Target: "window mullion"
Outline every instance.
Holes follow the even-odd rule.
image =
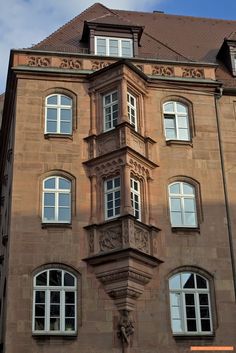
[[[199,297],[199,293],[197,292],[194,293],[195,304],[196,320],[197,332],[202,332],[201,325],[200,307]]]
[[[181,312],[182,320],[183,330],[184,332],[188,332],[187,329],[187,322],[186,309],[185,292],[181,292],[181,303],[180,301],[181,307]]]
[[[45,290],[45,326],[46,332],[49,332],[50,330],[50,290],[46,289],[48,290]]]
[[[60,329],[63,333],[65,330],[65,290],[61,290],[60,293]]]

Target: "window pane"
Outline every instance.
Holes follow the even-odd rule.
[[[120,185],[120,178],[118,177],[119,178],[115,178],[114,183],[115,187],[119,187]]]
[[[179,116],[178,119],[178,124],[179,128],[183,128],[187,129],[188,127],[187,117],[185,116]]]
[[[182,284],[182,288],[195,288],[194,279],[194,274],[188,273],[182,273],[181,276]]]
[[[171,212],[171,220],[172,226],[179,226],[183,225],[182,218],[182,216],[180,212]]]
[[[194,187],[188,184],[184,183],[183,184],[183,193],[186,194],[194,195]]]
[[[71,121],[71,110],[69,109],[61,109],[61,119],[69,122]]]
[[[50,299],[51,303],[60,303],[60,292],[58,291],[51,291],[50,294]]]
[[[113,188],[113,180],[109,180],[106,182],[107,190],[109,190]]]
[[[65,96],[61,96],[61,105],[65,105],[70,106],[72,105],[72,101],[71,98]]]
[[[60,207],[59,209],[58,216],[59,221],[61,221],[70,222],[71,218],[71,212],[70,208],[64,208]]]
[[[70,190],[71,184],[71,182],[65,179],[59,178],[59,189],[61,189]]]
[[[106,40],[101,38],[97,38],[97,54],[100,55],[106,55]]]
[[[207,281],[202,277],[198,275],[196,275],[197,283],[197,288],[207,288]]]
[[[164,105],[164,112],[174,112],[174,106],[173,102],[169,102],[165,104]]]
[[[62,284],[61,275],[61,271],[59,270],[50,270],[49,275],[49,285],[52,286],[61,286]]]
[[[186,307],[186,317],[189,318],[194,318],[196,317],[195,308],[194,306],[189,306],[191,307]]]
[[[165,124],[165,128],[168,128],[175,129],[175,117],[173,116],[165,116],[165,121],[164,119]]]
[[[118,40],[116,40],[110,39],[109,42],[109,54],[111,55],[118,56]]]
[[[73,292],[66,292],[65,295],[65,300],[66,304],[71,303],[75,303],[75,293]]]
[[[113,93],[112,94],[112,102],[114,102],[118,100],[118,94],[119,93],[115,92]]]
[[[177,108],[177,112],[180,113],[187,113],[187,107],[185,105],[178,103],[176,104]]]
[[[45,193],[44,196],[44,205],[47,206],[55,206],[55,194],[53,193]]]
[[[171,197],[171,210],[174,211],[181,211],[181,200],[179,198],[175,198]]]
[[[59,331],[60,329],[60,319],[58,318],[51,318],[50,321],[50,330],[53,331]]]
[[[133,56],[132,55],[132,53],[131,42],[129,41],[122,40],[121,44],[122,48],[122,56],[129,57]]]
[[[45,315],[45,305],[40,305],[36,304],[35,307],[35,316],[38,317],[44,317]]]
[[[209,308],[207,307],[201,307],[200,310],[200,317],[203,318],[209,318],[210,316],[209,312]]]
[[[45,292],[43,291],[36,291],[35,298],[35,302],[38,303],[44,303],[45,301]],[[36,281],[36,285],[38,285],[37,280]],[[46,283],[45,284],[46,286]]]
[[[60,316],[60,305],[50,305],[50,317],[56,317]]]
[[[170,193],[173,194],[180,194],[180,184],[178,183],[174,183],[176,184],[172,184],[170,187]]]
[[[44,207],[44,218],[45,220],[50,221],[55,220],[55,208],[53,207]]]
[[[47,273],[46,271],[36,276],[36,285],[47,285]],[[45,293],[43,292],[38,292],[38,291],[35,293]]]
[[[65,330],[68,331],[74,331],[75,329],[75,319],[65,319]]]
[[[181,318],[180,307],[175,307],[173,306],[171,310],[172,314],[172,318],[175,319],[177,319]]]
[[[64,286],[73,286],[75,285],[74,281],[74,277],[68,273],[65,273],[64,276]]]
[[[186,305],[194,305],[195,301],[194,303],[194,294],[185,294],[185,299]]]
[[[201,320],[201,324],[202,330],[203,332],[207,332],[211,331],[210,320]]]
[[[51,120],[55,120],[56,122],[57,118],[57,109],[55,108],[47,108],[47,119]]]
[[[58,96],[57,95],[53,95],[53,96],[47,98],[47,104],[50,104],[57,105],[57,100]]]
[[[186,199],[185,197],[184,202],[184,208],[185,212],[191,212],[195,213],[195,200],[193,199]]]
[[[44,182],[44,188],[47,189],[55,189],[55,178],[51,178],[47,180]]]
[[[196,324],[196,320],[192,320],[190,319],[188,320],[187,321],[187,331],[190,332],[196,332],[197,330]]]
[[[195,213],[185,213],[185,225],[188,226],[196,226],[196,217]]]
[[[170,278],[169,283],[169,288],[172,289],[179,289],[181,288],[180,281],[180,276],[179,274],[175,276]],[[179,296],[179,294],[174,294],[177,295]]]
[[[64,193],[60,193],[59,196],[59,207],[64,206],[65,206],[69,207],[70,203],[70,195],[69,193],[65,194]]]
[[[176,139],[176,131],[177,130],[173,129],[166,128],[166,138],[169,139],[174,139],[172,140]]]
[[[208,294],[199,294],[199,299],[200,305],[208,305],[209,304],[208,299]]]
[[[68,317],[75,317],[75,306],[73,305],[66,305],[65,308],[65,316]]]
[[[182,323],[180,319],[173,319],[172,322],[172,329],[174,333],[181,333],[183,331],[182,327]]]
[[[47,121],[47,132],[50,133],[50,132],[53,133],[55,132],[56,134],[57,130],[57,122],[55,122]]]
[[[188,129],[179,128],[179,139],[182,140],[188,141],[189,139],[189,134]]]
[[[40,331],[44,330],[44,318],[35,318],[35,329],[36,331]]]
[[[71,132],[71,122],[65,122],[61,121],[60,124],[60,131],[61,133],[70,134]]]
[[[109,94],[110,95],[106,95],[105,98],[105,105],[107,105],[111,103],[111,95]],[[107,114],[107,110],[105,110],[106,112]],[[108,114],[110,111],[109,109]]]

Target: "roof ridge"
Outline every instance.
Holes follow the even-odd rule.
[[[60,31],[65,27],[78,19],[80,16],[85,14],[93,8],[93,7],[100,6],[104,7],[106,10],[110,11],[107,7],[102,4],[98,2],[94,3],[94,4],[87,8],[79,14],[67,22],[49,35],[42,40],[36,44],[30,47],[30,49],[32,49],[38,46],[43,44],[43,42],[47,40],[54,35]]]
[[[143,34],[147,35],[149,37],[155,41],[166,47],[169,51],[170,50],[176,54],[179,55],[185,59],[192,62],[194,61],[189,58],[178,52],[174,49],[170,47],[166,44],[162,42],[156,38],[154,37],[144,30]]]

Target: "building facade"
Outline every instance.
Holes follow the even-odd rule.
[[[143,13],[108,9],[100,4],[95,4],[33,48],[11,51],[1,130],[1,288],[1,345],[3,353],[140,353],[189,352],[192,346],[236,346],[236,316],[235,294],[236,218],[236,21],[213,20],[153,13]]]

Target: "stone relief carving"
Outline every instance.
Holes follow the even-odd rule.
[[[123,353],[124,351],[124,346],[128,346],[131,345],[132,341],[132,337],[134,333],[135,329],[134,328],[134,320],[132,316],[128,310],[123,310],[121,313],[120,320],[118,326],[118,337],[121,341],[123,349]]]
[[[101,155],[116,149],[118,147],[117,145],[117,141],[115,137],[116,136],[112,136],[108,138],[98,142],[98,155]]]
[[[149,235],[148,231],[146,231],[140,228],[135,227],[134,234],[135,240],[135,244],[137,248],[138,249],[146,253],[150,253],[149,239]]]
[[[94,233],[92,230],[89,234],[89,249],[90,253],[93,253],[94,251]]]
[[[32,56],[28,57],[28,64],[29,66],[40,67],[49,67],[51,64],[51,59],[46,57],[35,56]]]
[[[81,69],[82,67],[81,61],[77,59],[69,58],[63,58],[65,59],[61,59],[61,61],[60,68],[71,69]]]
[[[120,298],[128,297],[131,298],[136,299],[140,296],[141,292],[133,290],[134,289],[124,288],[126,289],[121,289],[113,290],[110,292],[109,293],[110,297],[115,299]]]
[[[174,76],[174,69],[173,67],[165,66],[154,65],[153,67],[152,65],[152,73],[153,75],[166,76]]]
[[[112,62],[98,61],[91,61],[91,69],[94,70],[98,70],[106,67],[112,64],[110,63]]]
[[[120,166],[124,164],[123,160],[121,158],[117,158],[105,163],[103,163],[99,165],[94,168],[94,172],[100,177],[108,175],[113,175],[111,174],[115,172],[120,170]]]
[[[182,73],[182,77],[191,78],[204,78],[204,71],[203,69],[195,68],[193,68],[185,67],[181,69],[183,70]]]
[[[128,271],[122,271],[111,273],[109,273],[100,277],[99,276],[100,281],[104,284],[106,284],[114,282],[121,280],[130,279],[141,284],[147,284],[150,280],[150,276],[144,275],[130,270]]]
[[[130,165],[134,171],[135,172],[139,174],[140,175],[147,177],[149,177],[149,172],[147,168],[146,168],[142,165],[131,158],[130,159],[129,161]]]
[[[120,226],[116,226],[108,229],[101,232],[99,236],[99,243],[100,251],[103,252],[115,249],[120,249],[122,246],[122,235],[121,228]]]

